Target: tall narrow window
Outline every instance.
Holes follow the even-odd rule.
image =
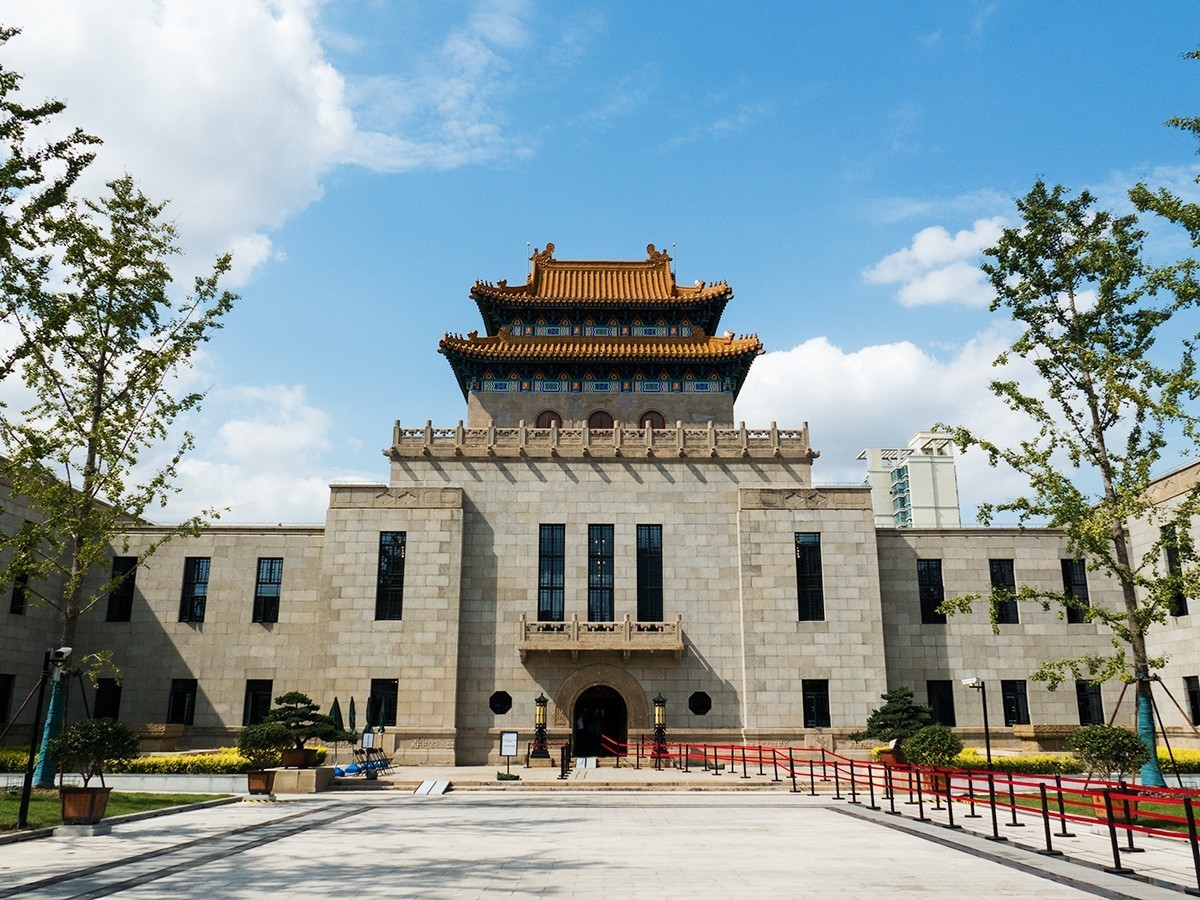
[[[197,690],[197,679],[172,679],[171,683],[166,721],[170,724],[192,725],[194,720],[195,705]]]
[[[398,679],[371,679],[370,697],[373,703],[379,704],[381,725],[394,727],[397,722],[398,694]]]
[[[259,558],[257,562],[257,572],[252,617],[252,622],[265,623],[278,623],[283,565],[283,558]]]
[[[1189,709],[1189,714],[1192,725],[1200,727],[1200,676],[1185,676],[1184,680]]]
[[[538,617],[539,621],[563,621],[564,615],[565,525],[557,524],[543,525],[539,528]]]
[[[1063,593],[1072,598],[1082,607],[1090,606],[1090,599],[1088,590],[1085,560],[1062,559]],[[1066,621],[1070,624],[1083,624],[1086,620],[1086,614],[1084,609],[1069,605],[1066,612]]]
[[[1174,525],[1169,525],[1161,528],[1161,538],[1163,543],[1167,574],[1172,579],[1182,579],[1181,550],[1185,544],[1186,538],[1180,538]],[[1172,589],[1168,603],[1168,612],[1175,617],[1188,615],[1188,600],[1179,581]]]
[[[953,682],[949,680],[928,680],[927,685],[927,699],[935,724],[951,727],[956,726],[956,719],[953,692]]]
[[[1083,726],[1105,724],[1100,685],[1086,680],[1076,680],[1075,685],[1079,719],[1079,724]]]
[[[946,624],[947,619],[945,614],[937,610],[944,598],[942,571],[942,561],[938,559],[918,559],[917,564],[918,585],[920,604],[921,620],[922,624]]]
[[[210,558],[189,557],[185,559],[183,582],[180,604],[179,622],[200,623],[205,621],[206,602],[210,571]]]
[[[112,561],[111,574],[113,586],[108,595],[106,622],[129,622],[131,618],[133,599],[136,579],[137,557],[123,556],[115,556]]]
[[[246,681],[245,687],[242,725],[252,725],[262,723],[270,710],[272,703],[273,681],[269,679],[252,679]]]
[[[802,700],[804,724],[804,728],[826,728],[831,726],[829,699],[828,681],[824,680],[802,679]]]
[[[11,596],[10,605],[10,613],[17,615],[25,615],[27,607],[28,575],[24,574],[18,574],[14,579]]]
[[[1022,680],[1001,680],[1002,704],[1006,726],[1030,724],[1028,704],[1026,692],[1026,682]]]
[[[403,609],[403,588],[406,546],[406,532],[380,532],[375,620],[401,620]]]
[[[614,621],[614,527],[610,525],[589,525],[589,583],[588,608],[589,622]]]
[[[798,617],[800,621],[821,621],[825,619],[824,613],[820,533],[794,533],[798,605]]]
[[[101,678],[97,680],[94,704],[94,718],[103,718],[120,719],[120,706],[122,687],[114,678]]]
[[[662,525],[637,525],[637,621],[661,622],[663,618],[663,582]]]
[[[12,707],[12,700],[15,678],[14,674],[0,674],[0,723],[6,723],[10,720]]]
[[[1018,604],[1015,598],[1016,588],[1013,559],[994,559],[989,561],[989,570],[991,586],[993,590],[993,604],[996,624],[1019,624]]]

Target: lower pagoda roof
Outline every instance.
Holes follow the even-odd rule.
[[[567,362],[692,363],[724,363],[744,360],[748,362],[762,352],[762,342],[754,335],[736,337],[731,333],[719,338],[705,335],[680,338],[597,338],[591,337],[517,338],[503,330],[495,337],[479,337],[475,331],[465,336],[447,334],[439,343],[439,351],[450,358],[516,363],[531,362],[544,363]]]

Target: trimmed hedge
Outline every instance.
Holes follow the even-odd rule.
[[[1018,756],[1000,755],[993,757],[993,769],[1000,772],[1011,772],[1015,774],[1038,774],[1087,775],[1086,769],[1072,756],[1067,754],[1027,754]],[[1200,750],[1174,748],[1175,764],[1181,774],[1200,774]],[[958,755],[952,763],[952,767],[967,769],[986,769],[986,759],[981,748],[968,748]],[[1158,749],[1158,757],[1164,776],[1171,777],[1175,771],[1165,748],[1160,745]],[[872,755],[878,760],[878,750],[887,748],[875,748]]]
[[[234,748],[221,748],[213,752],[200,754],[170,754],[137,757],[126,761],[115,761],[105,765],[105,773],[123,774],[238,774],[250,771],[252,765]],[[27,764],[28,750],[20,748],[0,748],[0,772],[11,773],[24,772]],[[327,755],[327,748],[317,746],[318,763],[323,763]]]
[[[0,773],[23,773],[26,769],[29,755],[27,748],[3,747],[0,751]]]

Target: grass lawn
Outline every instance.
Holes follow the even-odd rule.
[[[1183,807],[1177,803],[1156,803],[1143,800],[1131,805],[1135,820],[1134,824],[1144,827],[1187,834],[1187,827],[1185,823],[1171,821],[1160,817],[1167,816],[1184,817]],[[1064,809],[1066,814],[1085,818],[1096,818],[1099,825],[1107,823],[1103,813],[1099,814],[1091,803],[1064,796]],[[1016,794],[1017,807],[1038,811],[1040,815],[1041,807],[1040,795],[1036,797],[1023,794]],[[1058,827],[1057,814],[1058,810],[1057,801],[1054,791],[1050,790],[1047,797],[1048,807],[1052,820],[1052,827]],[[1119,800],[1114,800],[1114,817],[1119,824],[1123,822],[1123,803]],[[1002,801],[1007,802],[1007,795],[999,797]],[[1001,813],[1007,813],[1007,808],[997,810]],[[986,795],[983,802],[986,808]]]
[[[230,796],[226,794],[176,794],[121,792],[114,792],[110,795],[105,818],[127,814],[195,803]],[[49,827],[61,824],[61,803],[57,790],[34,790],[31,796],[28,818],[31,827]],[[19,813],[20,792],[0,795],[0,833],[16,830]]]

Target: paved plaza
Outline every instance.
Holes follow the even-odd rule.
[[[1059,844],[1075,861],[1039,856],[1016,842],[1037,843],[1034,826],[1005,844],[915,820],[911,813],[897,818],[831,799],[777,791],[691,792],[583,790],[564,787],[560,790],[471,790],[426,797],[400,791],[346,793],[229,804],[117,825],[110,834],[91,837],[54,837],[0,845],[0,898],[11,897],[410,897],[556,896],[561,897],[862,897],[907,894],[925,897],[1182,897],[1182,891],[1103,872],[1078,851],[1106,847],[1103,834],[1083,833]],[[1134,864],[1143,872],[1187,871],[1190,856],[1182,843],[1149,842]]]

